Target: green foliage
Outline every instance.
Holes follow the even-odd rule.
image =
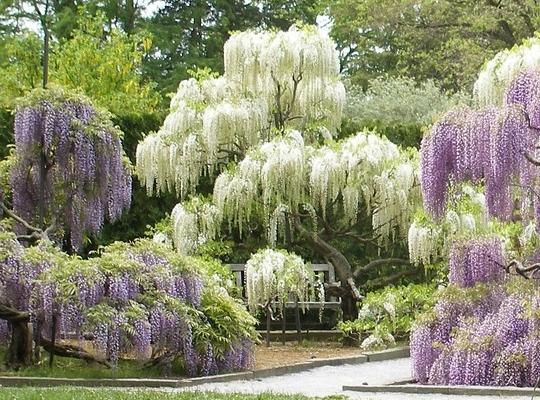
[[[391,141],[404,147],[419,147],[424,132],[437,118],[440,114],[457,105],[470,103],[471,99],[467,94],[461,93],[450,95],[444,92],[431,80],[417,82],[412,78],[399,77],[395,78],[386,76],[374,79],[369,82],[369,87],[364,91],[361,86],[349,82],[347,90],[347,102],[341,136],[347,136],[365,128],[375,129],[378,133],[385,136]]]
[[[283,395],[267,393],[259,394],[225,394],[213,392],[162,392],[154,390],[132,390],[96,389],[78,388],[60,387],[58,388],[5,388],[1,389],[1,394],[6,396],[6,399],[15,400],[41,400],[45,399],[64,400],[308,400],[313,399],[300,395]],[[344,400],[344,398],[336,396],[331,396],[323,399],[332,400]]]
[[[207,291],[203,294],[201,311],[203,312],[206,320],[206,324],[198,324],[193,331],[194,336],[198,343],[211,343],[216,354],[222,355],[227,349],[230,344],[235,342],[240,337],[251,338],[255,338],[254,327],[258,321],[245,311],[244,307],[240,300],[236,300],[229,296],[223,288],[215,285],[212,291]]]
[[[434,284],[411,284],[407,286],[390,287],[374,292],[368,293],[364,298],[362,307],[359,313],[359,318],[354,321],[340,322],[337,327],[343,332],[344,336],[356,340],[364,348],[369,349],[385,347],[397,340],[408,340],[409,335],[413,322],[419,314],[432,308],[435,302],[435,294],[436,290]]]
[[[396,78],[388,77],[379,77],[370,81],[368,89],[364,91],[357,85],[350,85],[347,90],[348,96],[346,115],[359,123],[363,121],[374,121],[387,125],[430,125],[444,112],[458,105],[471,103],[471,98],[463,93],[459,93],[451,96],[445,93],[431,80],[418,82],[411,78],[400,77]]]
[[[79,27],[73,31],[73,37],[60,43],[54,50],[54,55],[51,59],[51,80],[72,88],[80,88],[100,105],[107,108],[116,115],[123,115],[135,113],[147,114],[155,111],[160,99],[152,84],[142,81],[140,71],[144,54],[150,49],[151,43],[150,37],[140,34],[129,36],[116,28],[106,33],[104,16],[99,13],[97,17],[78,18]]]
[[[13,143],[13,115],[10,110],[0,108],[0,160],[7,156],[10,152],[9,145]]]
[[[24,95],[26,91],[41,86],[41,51],[42,45],[37,33],[23,31],[22,33],[0,37],[0,107],[2,110],[0,116],[0,132],[4,132],[5,125],[9,125],[10,120],[5,117],[4,113],[13,108],[13,101],[18,97]],[[2,156],[2,150],[3,134],[0,134],[0,156]]]
[[[10,155],[3,159],[0,158],[0,200],[2,197],[2,192],[4,196],[9,194],[11,190],[10,187],[10,181],[11,169],[15,161],[15,156],[11,146],[5,150],[11,149]]]
[[[540,20],[540,10],[533,0],[503,0],[499,1],[483,0],[454,1],[450,0],[326,0],[329,14],[333,22],[331,34],[344,54],[342,61],[344,70],[350,74],[354,81],[363,85],[374,77],[386,73],[393,76],[410,76],[422,80],[433,79],[440,82],[447,89],[454,91],[471,89],[477,73],[483,63],[501,49],[511,47],[525,38],[532,36]]]
[[[254,1],[233,0],[225,2],[218,0],[202,2],[180,0],[178,1],[166,1],[156,14],[147,21],[147,28],[153,35],[156,47],[144,63],[146,74],[159,85],[160,90],[164,93],[170,93],[175,91],[179,82],[189,77],[189,71],[199,68],[209,68],[214,71],[223,71],[223,46],[231,32],[247,30],[251,28],[264,29],[278,28],[282,30],[287,29],[295,22],[315,23],[316,16],[321,12],[320,0],[297,0],[293,2],[284,0]]]

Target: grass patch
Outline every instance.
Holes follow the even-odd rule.
[[[65,378],[110,379],[135,378],[165,378],[162,372],[162,368],[158,366],[148,367],[144,367],[142,362],[135,360],[120,360],[116,368],[110,369],[98,364],[90,364],[85,361],[77,359],[55,356],[53,368],[49,368],[48,363],[48,353],[42,352],[42,364],[28,367],[14,371],[12,370],[0,371],[1,376],[45,377]],[[180,378],[185,377],[183,366],[179,363],[173,363],[172,374],[171,378]],[[0,360],[4,359],[5,348],[0,348]]]
[[[255,395],[237,394],[223,394],[208,392],[182,392],[174,393],[162,392],[154,390],[122,390],[100,389],[87,389],[60,387],[58,388],[8,388],[0,389],[0,398],[3,400],[305,400],[314,399],[299,395],[280,395],[268,393]],[[346,397],[338,396],[325,397],[326,400],[344,400]]]

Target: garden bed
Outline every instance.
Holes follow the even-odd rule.
[[[343,347],[340,343],[334,342],[303,342],[299,344],[292,342],[286,342],[286,344],[276,343],[272,343],[268,348],[263,345],[257,346],[255,354],[255,364],[254,369],[258,370],[296,364],[316,360],[343,357],[348,357],[360,355],[364,352],[360,348],[354,347]]]
[[[89,364],[82,360],[59,357],[55,357],[54,368],[47,367],[48,357],[44,352],[42,366],[31,367],[17,371],[0,371],[0,376],[44,377],[67,378],[108,379],[147,378],[164,378],[161,369],[157,366],[144,368],[137,360],[121,360],[117,369],[107,369],[102,366]],[[273,342],[268,348],[263,344],[257,345],[255,351],[255,361],[254,370],[261,370],[305,363],[310,361],[361,355],[363,351],[359,348],[343,347],[339,342],[313,342],[305,341],[300,344],[293,342],[288,342],[284,345],[280,343]],[[172,375],[168,378],[186,378],[180,368],[173,366]],[[91,352],[91,346],[87,344],[84,348]],[[3,358],[3,351],[0,351],[0,358]]]

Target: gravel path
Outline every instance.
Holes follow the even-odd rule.
[[[272,391],[278,393],[299,393],[311,396],[325,396],[342,393],[342,385],[377,384],[385,384],[410,378],[409,358],[372,363],[366,363],[354,365],[330,366],[319,367],[306,371],[279,376],[249,380],[206,384],[201,385],[196,388],[203,390],[227,392],[258,393]]]
[[[257,393],[270,392],[286,394],[301,394],[320,397],[334,395],[344,395],[351,399],[372,400],[463,400],[464,398],[482,400],[501,400],[501,397],[487,396],[462,396],[425,394],[421,395],[392,393],[366,393],[342,392],[342,385],[361,385],[365,383],[369,385],[387,384],[410,379],[410,358],[403,358],[394,360],[366,363],[354,365],[329,366],[314,368],[307,371],[275,377],[271,377],[252,380],[243,380],[221,383],[213,383],[205,384],[195,387],[199,391],[213,391],[227,393]],[[530,397],[512,397],[513,400],[529,400]],[[188,388],[179,390],[194,390]]]

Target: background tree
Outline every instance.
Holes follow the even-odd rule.
[[[441,90],[433,80],[421,82],[411,78],[382,76],[369,81],[367,89],[363,89],[360,85],[347,82],[347,101],[340,136],[343,137],[365,128],[374,129],[395,143],[407,147],[414,147],[419,148],[423,133],[442,113],[459,104],[468,105],[473,101],[470,96],[463,92],[451,95]]]
[[[211,0],[175,0],[166,2],[147,22],[147,29],[154,35],[155,47],[151,56],[145,59],[146,72],[159,86],[160,90],[166,93],[175,92],[179,81],[189,77],[188,71],[207,67],[218,72],[223,72],[222,49],[231,32],[249,29],[286,29],[296,21],[313,24],[320,10],[319,1],[305,0],[288,1],[276,0],[260,0],[249,2],[238,0],[231,1]]]
[[[490,0],[441,1],[433,2],[428,0],[370,1],[328,1],[329,14],[333,22],[332,36],[338,44],[342,57],[343,69],[357,82],[363,85],[370,79],[384,73],[396,76],[409,76],[421,80],[433,79],[441,83],[444,88],[456,91],[471,88],[477,71],[485,61],[504,48],[508,48],[533,35],[540,18],[539,10],[535,1],[525,0],[494,1]]]

